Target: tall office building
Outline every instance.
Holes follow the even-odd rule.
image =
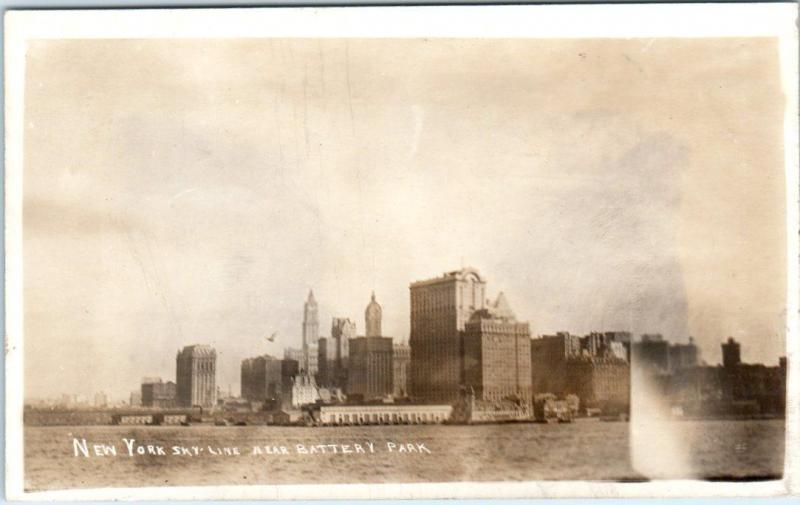
[[[316,376],[317,384],[321,387],[335,387],[335,374],[334,369],[336,361],[335,356],[335,347],[333,339],[323,337],[318,340],[318,370]]]
[[[371,296],[371,300],[365,310],[366,336],[369,337],[378,337],[382,336],[381,326],[382,318],[382,309],[376,300],[374,291]]]
[[[176,399],[179,406],[188,407],[196,406],[211,407],[216,404],[216,385],[215,381],[216,369],[216,351],[208,345],[193,345],[184,347],[176,356]]]
[[[360,395],[366,400],[392,395],[394,389],[393,376],[393,347],[391,338],[381,336],[381,324],[382,310],[375,297],[374,291],[365,312],[365,320],[367,331],[367,336],[351,339],[349,343],[349,353],[347,383],[347,393],[353,395]]]
[[[475,393],[475,399],[492,402],[514,399],[530,406],[532,400],[530,334],[528,322],[518,322],[504,296],[501,292],[495,301],[486,308],[475,312],[469,322],[466,323],[463,340],[464,370],[463,384]]]
[[[403,343],[393,345],[393,374],[394,396],[399,398],[408,396],[409,392],[408,387],[408,372],[410,364],[410,348],[408,344]]]
[[[458,400],[462,378],[462,334],[466,324],[475,312],[486,308],[485,295],[486,283],[475,269],[465,268],[433,279],[416,282],[410,285],[411,318],[410,345],[411,349],[410,388],[412,396],[421,401],[452,402]]]
[[[313,294],[313,290],[310,290],[307,300],[304,304],[303,320],[302,325],[302,350],[304,355],[301,364],[301,368],[311,375],[316,374],[318,369],[317,360],[317,349],[319,337],[318,306]]]
[[[297,360],[287,359],[278,359],[268,355],[264,355],[243,360],[241,366],[241,397],[252,402],[261,402],[266,410],[286,409],[292,407],[292,389],[294,378],[299,372],[299,366]]]
[[[347,390],[348,395],[361,395],[365,401],[393,394],[393,347],[391,338],[373,336],[375,337],[357,337],[350,342],[350,353]]]
[[[326,358],[332,361],[326,365],[326,373],[325,375],[328,379],[328,383],[323,385],[329,387],[334,387],[346,389],[349,354],[349,346],[350,340],[356,338],[356,323],[347,318],[333,318],[331,329],[331,337],[326,344],[325,354]],[[323,355],[322,346],[322,339],[320,339],[320,350],[319,354],[321,360]],[[320,370],[323,368],[320,363]]]
[[[288,348],[284,349],[284,359],[294,360],[297,361],[299,368],[302,373],[308,373],[315,375],[318,371],[318,350],[317,346],[309,346],[307,350],[295,348]]]

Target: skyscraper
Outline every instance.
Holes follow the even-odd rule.
[[[216,366],[216,351],[208,345],[191,345],[178,352],[176,359],[176,398],[179,406],[189,407],[193,406],[212,407],[216,402],[216,386],[215,382]]]
[[[464,374],[463,383],[475,393],[478,400],[493,402],[514,398],[529,406],[532,400],[530,334],[528,322],[518,322],[501,292],[495,302],[486,308],[475,312],[469,322],[466,323],[463,340]]]
[[[353,339],[349,342],[349,354],[347,384],[347,393],[361,395],[366,400],[382,397],[393,393],[393,347],[391,338],[381,336],[381,323],[382,311],[381,307],[377,302],[373,291],[369,304],[365,309],[366,336]]]
[[[375,336],[373,337],[359,337],[351,340],[347,391],[348,395],[362,395],[364,401],[382,397],[393,393],[393,347],[391,338]]]
[[[304,309],[302,330],[303,346],[316,345],[319,337],[318,308],[313,292],[313,290],[310,290],[307,300],[304,305]]]
[[[393,344],[393,379],[394,389],[393,393],[395,397],[404,397],[408,395],[408,372],[410,361],[410,348],[407,343]]]
[[[333,318],[331,330],[331,338],[333,346],[334,363],[331,369],[334,386],[345,389],[347,384],[347,376],[349,357],[349,350],[350,340],[356,338],[356,323],[348,318]]]
[[[318,306],[312,290],[310,290],[307,300],[304,305],[303,321],[302,326],[302,348],[304,355],[304,359],[301,366],[306,372],[313,375],[317,373],[317,348],[319,337]]]
[[[382,309],[376,300],[374,291],[371,296],[371,300],[365,310],[366,336],[369,337],[377,337],[382,336],[381,327],[382,313]]]
[[[335,387],[335,372],[336,354],[335,343],[333,339],[323,337],[318,340],[318,364],[316,380],[319,387]]]
[[[292,404],[292,389],[294,378],[299,372],[299,366],[297,360],[287,359],[281,360],[268,355],[264,355],[243,360],[241,366],[241,397],[253,402],[262,402],[266,410],[282,409],[291,408]]]
[[[288,359],[297,361],[301,373],[309,373],[316,374],[318,370],[318,352],[316,347],[309,347],[307,352],[303,349],[293,348],[289,347],[284,349],[284,359]]]
[[[438,278],[416,282],[410,285],[411,308],[411,321],[410,344],[411,350],[410,387],[412,396],[422,401],[454,401],[458,399],[462,378],[462,333],[466,323],[475,312],[485,308],[485,294],[486,284],[477,271],[469,267],[460,270],[449,272]]]

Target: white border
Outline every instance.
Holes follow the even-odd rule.
[[[166,10],[9,11],[6,16],[7,29],[14,25],[15,35],[25,39],[82,38],[226,38],[249,37],[329,38],[336,37],[401,38],[429,37],[434,38],[472,37],[491,38],[535,37],[540,38],[728,37],[793,36],[796,6],[787,4],[709,4],[476,6],[288,8]]]
[[[706,497],[771,496],[800,492],[800,406],[797,401],[800,390],[798,326],[798,94],[797,4],[697,4],[414,7],[287,8],[168,10],[56,11],[9,11],[5,17],[6,135],[6,488],[8,500],[252,499],[411,498],[629,497],[678,496]],[[643,483],[541,482],[312,485],[117,488],[25,493],[23,487],[22,405],[23,401],[22,247],[21,232],[25,56],[28,39],[91,38],[174,38],[301,37],[444,38],[467,37],[494,38],[593,38],[732,37],[780,37],[782,83],[787,99],[785,118],[787,225],[788,251],[787,333],[789,369],[787,415],[786,471],[783,481],[736,483],[685,481],[662,481]]]

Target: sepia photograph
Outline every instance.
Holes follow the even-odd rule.
[[[797,405],[790,372],[797,363],[797,65],[796,4],[699,6],[551,6],[12,12],[6,16],[7,85],[6,248],[7,493],[16,499],[529,497],[556,496],[780,495],[790,493]],[[683,33],[669,34],[690,13],[705,13]]]

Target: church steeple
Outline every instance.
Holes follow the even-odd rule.
[[[373,290],[370,302],[366,308],[365,312],[366,332],[366,337],[378,337],[382,336],[381,327],[382,309],[376,300],[375,294]]]

